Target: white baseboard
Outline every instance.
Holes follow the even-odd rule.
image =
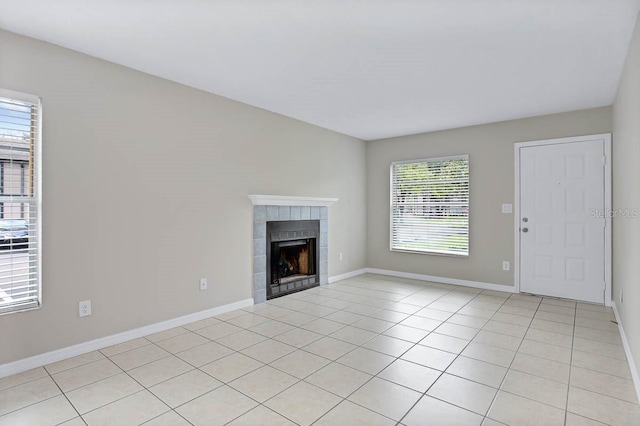
[[[367,273],[419,280],[447,284],[491,290],[513,293],[516,292],[515,287],[497,284],[474,281],[434,276],[382,269],[370,268],[361,269],[338,275],[329,277],[328,282],[333,283]]]
[[[345,273],[329,277],[328,279],[328,283],[333,283],[339,281],[357,276],[363,274],[367,272],[367,268],[362,268],[364,269],[361,269]]]
[[[624,349],[630,370],[638,401],[640,402],[640,376],[632,355],[626,336],[622,322],[616,305],[613,300],[611,303],[618,326],[619,331],[623,344]]]
[[[253,299],[245,299],[233,303],[160,322],[78,344],[16,361],[0,365],[0,378],[19,373],[65,359],[83,354],[166,330],[210,317],[253,305]]]
[[[501,285],[497,284],[466,280],[426,275],[396,271],[371,268],[366,268],[366,272],[375,274],[426,281],[448,284],[459,286],[469,287],[506,292],[512,293],[516,292],[514,286]]]

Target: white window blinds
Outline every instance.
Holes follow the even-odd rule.
[[[0,314],[34,308],[40,306],[40,212],[39,173],[40,107],[39,101],[36,97],[0,89]]]
[[[390,250],[395,251],[467,256],[469,252],[469,162],[468,155],[397,162],[391,163],[391,225]]]

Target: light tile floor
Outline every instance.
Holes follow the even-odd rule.
[[[640,424],[640,412],[621,340],[611,308],[562,300],[474,289],[372,275],[362,276],[280,298],[66,360],[0,380],[0,425],[235,425],[559,425]]]

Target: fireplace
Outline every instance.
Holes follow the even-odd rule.
[[[253,273],[252,278],[254,303],[261,303],[271,298],[312,287],[328,284],[328,238],[329,206],[336,202],[338,198],[303,197],[264,195],[249,195],[253,208]],[[281,249],[285,250],[284,256],[291,264],[293,259],[298,258],[298,271],[291,270],[281,273],[277,285],[273,282],[271,268],[276,271],[277,265],[272,267],[271,252],[276,253],[279,260]],[[306,222],[306,225],[292,225],[295,229],[280,229],[271,232],[271,228],[276,223],[285,223],[287,222]],[[300,254],[310,256],[306,271],[303,259],[302,272],[300,272]],[[299,233],[308,231],[308,234],[274,235],[275,232]],[[271,227],[267,231],[267,223]],[[310,222],[315,223],[308,227]],[[301,253],[303,248],[306,253]],[[278,246],[272,246],[277,242]]]
[[[266,265],[267,291],[266,298],[270,299],[314,287],[319,285],[320,281],[318,270],[318,263],[320,224],[319,220],[292,220],[287,221],[272,221],[266,223]]]

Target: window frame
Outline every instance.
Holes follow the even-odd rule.
[[[33,149],[33,180],[32,184],[34,193],[32,199],[35,205],[36,212],[35,223],[36,254],[35,259],[31,261],[36,263],[37,297],[34,304],[28,305],[13,309],[10,308],[6,309],[0,306],[0,316],[16,313],[40,309],[43,303],[42,290],[42,123],[43,109],[40,97],[33,95],[2,88],[0,88],[0,98],[6,98],[18,101],[29,103],[37,107],[36,127],[34,132]]]
[[[389,176],[390,180],[389,195],[390,199],[389,204],[389,249],[391,252],[404,253],[462,258],[469,258],[470,254],[471,241],[470,222],[471,186],[471,174],[469,154],[456,155],[406,160],[391,162],[389,169]],[[394,247],[394,229],[395,224],[394,219],[394,195],[395,191],[394,168],[398,165],[428,163],[441,163],[453,160],[467,160],[467,231],[466,236],[467,238],[466,253],[460,253],[429,250],[416,250]]]

